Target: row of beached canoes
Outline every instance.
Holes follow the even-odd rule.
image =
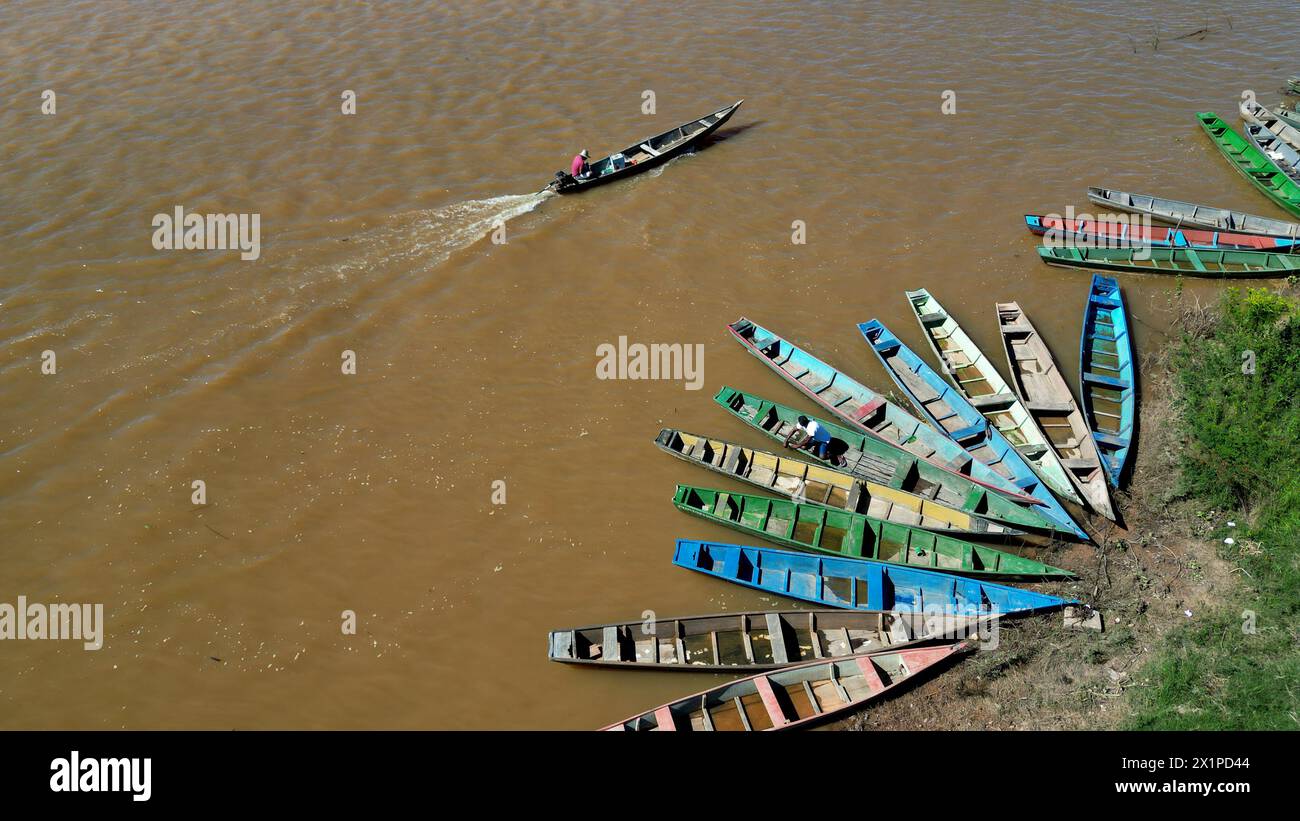
[[[1037,253],[1049,265],[1128,273],[1169,274],[1202,277],[1253,278],[1298,275],[1300,269],[1300,223],[1161,197],[1093,187],[1088,189],[1088,198],[1098,206],[1144,218],[1145,225],[1107,215],[1086,219],[1063,218],[1056,215],[1026,214],[1027,229],[1045,238]],[[1202,129],[1229,164],[1275,205],[1295,218],[1300,216],[1300,113],[1282,106],[1266,108],[1247,93],[1238,107],[1245,128],[1239,133],[1211,111],[1196,114]],[[1151,226],[1152,219],[1173,227]]]
[[[1136,382],[1122,299],[1115,281],[1097,276],[1083,305],[1081,410],[1038,333],[1016,303],[998,303],[996,310],[1011,381],[1006,381],[935,297],[924,289],[905,293],[940,369],[935,369],[875,319],[858,326],[859,333],[913,407],[917,416],[769,329],[743,318],[727,326],[733,338],[836,420],[831,421],[729,386],[717,392],[715,403],[749,428],[782,445],[779,452],[673,428],[661,429],[654,444],[675,457],[773,495],[679,484],[672,500],[677,509],[777,547],[678,539],[672,560],[676,566],[812,606],[808,611],[777,610],[632,621],[551,631],[548,652],[554,661],[623,669],[660,669],[747,673],[748,677],[687,696],[611,725],[605,729],[749,730],[789,728],[848,712],[969,649],[1004,617],[1036,614],[1079,603],[1069,598],[1001,583],[1069,581],[1075,574],[1022,554],[1050,539],[1089,540],[1062,500],[1114,519],[1108,486],[1118,487],[1125,476],[1135,426]]]

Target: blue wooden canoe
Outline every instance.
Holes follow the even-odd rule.
[[[1015,485],[1008,479],[972,457],[953,441],[868,388],[769,330],[743,318],[727,326],[729,331],[751,353],[811,399],[845,421],[851,426],[945,469],[1028,504],[1043,504],[1040,500]]]
[[[1081,343],[1081,377],[1080,392],[1084,416],[1096,444],[1110,484],[1118,489],[1129,465],[1137,422],[1136,394],[1137,390],[1136,371],[1128,323],[1120,287],[1115,279],[1094,274],[1083,320]]]
[[[958,444],[973,457],[998,472],[1044,505],[1041,510],[1082,540],[1088,540],[1088,536],[1068,514],[1050,490],[1019,453],[976,407],[876,319],[858,325],[858,329],[879,359],[887,372],[916,408],[924,414],[931,424]]]
[[[902,567],[868,559],[841,559],[777,549],[678,539],[673,560],[675,565],[770,593],[834,608],[861,610],[886,610],[970,616],[1001,614],[1025,614],[1053,609],[1078,602],[1019,588],[928,570]]]

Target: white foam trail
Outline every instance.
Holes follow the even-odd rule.
[[[428,265],[436,265],[444,261],[453,253],[478,241],[493,231],[496,225],[534,210],[542,202],[554,195],[551,191],[530,194],[501,196],[457,203],[430,210],[411,212],[396,217],[388,224],[368,233],[361,241],[382,250],[382,259],[368,255],[368,263],[382,262],[386,263],[422,257]]]

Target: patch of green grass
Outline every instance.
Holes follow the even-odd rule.
[[[1265,289],[1233,290],[1224,293],[1215,325],[1204,333],[1183,336],[1171,361],[1178,393],[1174,407],[1187,444],[1180,457],[1182,491],[1208,509],[1237,512],[1235,529],[1219,526],[1216,539],[1232,536],[1235,545],[1220,544],[1220,554],[1239,568],[1241,583],[1220,607],[1169,633],[1154,659],[1140,674],[1146,685],[1135,698],[1131,727],[1150,729],[1300,729],[1300,318],[1300,306]]]

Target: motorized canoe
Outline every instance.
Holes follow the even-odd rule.
[[[1050,248],[1056,242],[1075,246],[1107,248],[1158,247],[1193,248],[1199,250],[1246,250],[1294,253],[1300,251],[1300,241],[1291,238],[1198,229],[1185,229],[1163,226],[1146,226],[1110,219],[1067,219],[1053,215],[1025,215],[1026,226],[1034,235],[1044,236],[1044,242]]]
[[[548,638],[549,659],[558,662],[618,669],[672,670],[695,672],[754,672],[865,653],[897,649],[929,641],[960,640],[989,628],[976,618],[879,611],[821,609],[738,612],[696,616],[643,619],[551,631]]]
[[[1094,203],[1126,212],[1149,215],[1154,219],[1179,227],[1188,226],[1293,239],[1300,238],[1300,224],[1231,210],[1149,195],[1129,193],[1100,187],[1088,187],[1088,198]]]
[[[1062,526],[1042,514],[1037,505],[1022,505],[967,478],[942,469],[908,452],[887,444],[877,438],[735,388],[722,387],[714,401],[744,424],[793,450],[802,457],[865,481],[871,481],[934,501],[944,506],[995,521],[1011,529],[1065,532]],[[799,427],[799,416],[816,422],[831,435],[828,458],[822,459],[812,450],[795,445],[792,436]]]
[[[948,661],[975,647],[973,640],[940,646],[900,649],[853,656],[835,661],[816,661],[759,674],[705,690],[604,727],[603,731],[771,731],[795,729],[847,714],[937,670]]]
[[[895,383],[930,423],[962,447],[965,451],[1041,501],[1054,519],[1070,523],[1082,538],[1087,538],[1038,475],[996,427],[992,426],[979,410],[959,392],[953,388],[919,356],[906,346],[879,321],[874,319],[858,325],[858,329]]]
[[[859,479],[831,469],[728,442],[665,427],[655,440],[656,446],[667,453],[688,462],[790,498],[799,498],[840,510],[864,514],[882,520],[944,533],[974,535],[990,538],[1003,538],[1024,533],[1004,524],[941,505],[933,500],[884,485]]]
[[[1230,164],[1262,193],[1280,207],[1294,215],[1300,215],[1300,186],[1261,151],[1232,129],[1213,112],[1200,112],[1197,117],[1203,129]]]
[[[949,380],[1017,450],[1054,493],[1077,504],[1083,504],[1057,455],[1023,404],[992,363],[938,300],[924,288],[905,292],[909,303],[936,357],[940,361]]]
[[[679,510],[740,532],[747,536],[762,538],[793,549],[853,559],[864,558],[910,567],[917,567],[988,579],[1072,579],[1071,572],[1031,559],[941,534],[810,503],[801,503],[753,495],[679,484],[672,501]]]
[[[657,135],[638,142],[622,150],[589,164],[588,176],[576,179],[566,171],[557,172],[554,180],[543,189],[565,194],[574,193],[628,177],[650,169],[691,150],[725,123],[738,109],[744,101],[743,99],[696,120],[693,120]]]
[[[1095,511],[1110,519],[1116,519],[1107,488],[1107,479],[1094,440],[1070,391],[1044,341],[1016,302],[996,304],[999,327],[1015,389],[1053,447],[1081,495]]]
[[[1180,275],[1216,278],[1262,278],[1292,275],[1300,269],[1300,254],[1240,251],[1157,248],[1139,249],[1079,248],[1075,247],[1051,248],[1041,246],[1036,249],[1043,262],[1056,266],[1135,273]]]
[[[1248,124],[1258,125],[1272,133],[1292,148],[1300,151],[1300,130],[1290,123],[1254,100],[1244,99],[1239,105],[1239,111],[1243,120]]]
[[[823,606],[854,610],[891,610],[907,612],[952,614],[968,616],[1023,615],[1055,609],[1078,602],[1034,591],[963,576],[863,559],[834,558],[787,550],[683,539],[676,542],[673,564],[753,589]]]
[[[749,352],[809,398],[853,427],[912,453],[942,468],[964,476],[1025,503],[1038,503],[1037,499],[970,455],[941,433],[868,388],[769,330],[743,318],[727,326],[730,332]]]
[[[1137,385],[1132,343],[1121,290],[1116,279],[1094,274],[1085,308],[1081,338],[1080,396],[1085,420],[1091,431],[1112,488],[1120,487],[1129,462],[1137,423]]]

